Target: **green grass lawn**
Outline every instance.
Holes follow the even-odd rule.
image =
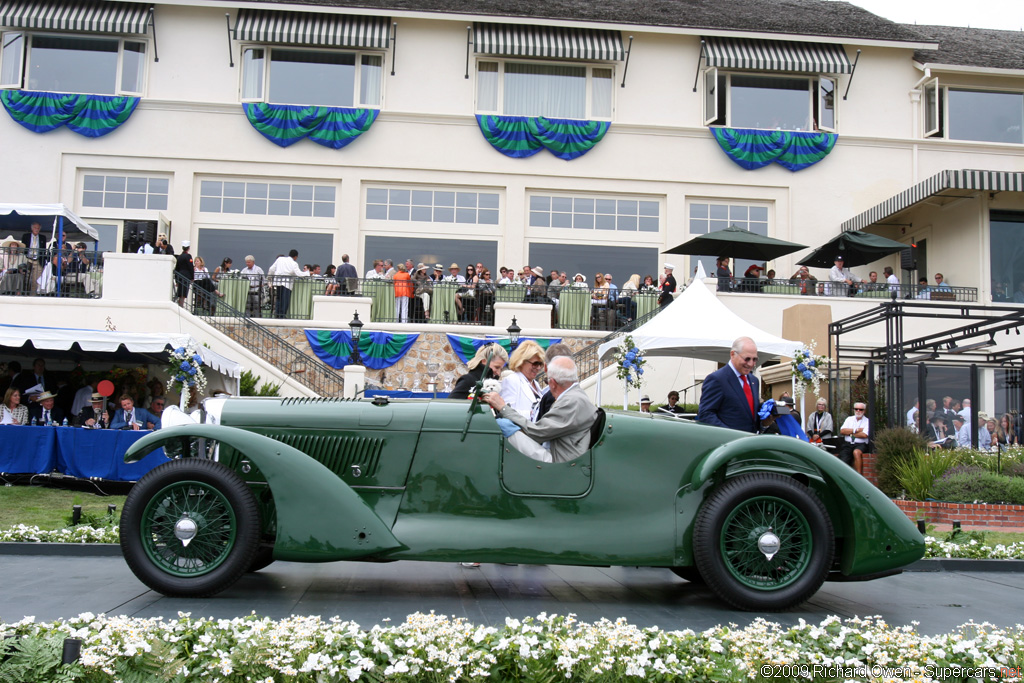
[[[0,529],[6,529],[21,523],[43,529],[59,529],[65,527],[72,513],[72,505],[82,505],[83,519],[90,515],[105,520],[108,504],[118,505],[115,517],[119,518],[126,496],[102,496],[87,492],[62,490],[41,487],[21,486],[0,486]]]

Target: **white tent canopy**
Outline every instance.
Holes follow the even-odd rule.
[[[197,348],[204,364],[223,375],[237,380],[241,375],[243,365],[198,344],[189,334],[173,333],[135,333],[82,329],[37,327],[0,324],[0,347],[22,348],[29,344],[37,351],[81,351],[86,353],[111,354],[124,353],[146,355],[148,360],[165,360],[167,350],[192,344]]]
[[[0,203],[0,216],[8,216],[13,214],[40,218],[48,216],[63,217],[65,221],[64,232],[79,232],[96,241],[100,240],[99,233],[94,228],[62,204]],[[44,225],[44,232],[49,227]],[[29,226],[25,226],[26,231]]]
[[[803,346],[802,342],[787,340],[762,330],[732,312],[701,282],[697,281],[689,287],[663,311],[631,333],[635,345],[645,351],[647,356],[671,356],[688,357],[717,362],[724,362],[735,339],[744,336],[752,338],[757,345],[760,363],[780,355],[791,357]],[[603,358],[615,351],[621,342],[621,337],[604,343],[598,349],[598,357]]]
[[[725,362],[734,340],[744,336],[754,339],[758,349],[759,363],[778,356],[792,357],[803,346],[802,342],[787,340],[764,331],[738,316],[721,303],[702,281],[696,280],[663,311],[631,333],[635,346],[644,350],[647,356],[689,357],[716,362]],[[623,338],[619,337],[598,346],[598,358],[602,359],[616,351]],[[600,401],[601,385],[601,371],[597,379],[597,396]]]

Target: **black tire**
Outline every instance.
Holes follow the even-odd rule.
[[[700,574],[699,569],[695,566],[679,566],[670,568],[673,573],[680,578],[688,582],[698,584],[704,584],[705,582],[703,578]]]
[[[257,572],[265,568],[274,562],[273,553],[273,546],[261,546],[257,550],[247,571],[250,572]]]
[[[166,463],[148,473],[132,488],[123,507],[120,533],[121,547],[126,561],[136,577],[153,590],[172,597],[207,597],[224,590],[236,582],[251,566],[260,543],[260,518],[254,494],[240,477],[225,465],[206,459],[184,458]]]
[[[725,601],[740,609],[751,611],[775,611],[793,608],[811,597],[823,584],[831,567],[835,546],[832,523],[824,506],[812,490],[789,477],[772,473],[753,473],[728,480],[712,493],[703,504],[696,518],[693,537],[696,565],[710,588]],[[773,549],[773,540],[779,541]]]

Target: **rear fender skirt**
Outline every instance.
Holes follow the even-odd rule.
[[[297,449],[264,436],[229,426],[199,424],[166,428],[153,432],[133,444],[125,455],[125,462],[134,462],[167,443],[184,438],[215,440],[233,447],[255,464],[264,475],[273,495],[277,517],[277,534],[274,549],[274,559],[306,562],[329,561],[370,556],[405,547],[356,492],[327,468]]]

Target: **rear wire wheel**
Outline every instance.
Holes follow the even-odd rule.
[[[694,529],[694,554],[700,574],[714,592],[731,605],[746,610],[782,610],[794,607],[811,597],[822,585],[831,567],[835,545],[832,523],[824,506],[810,489],[789,477],[772,473],[754,473],[728,480],[709,496],[698,513]]]
[[[260,541],[260,519],[254,495],[242,479],[225,465],[206,459],[184,458],[164,464],[147,474],[132,489],[125,502],[121,522],[121,546],[127,563],[138,578],[152,589],[169,596],[203,597],[215,594],[231,586],[251,566]]]

